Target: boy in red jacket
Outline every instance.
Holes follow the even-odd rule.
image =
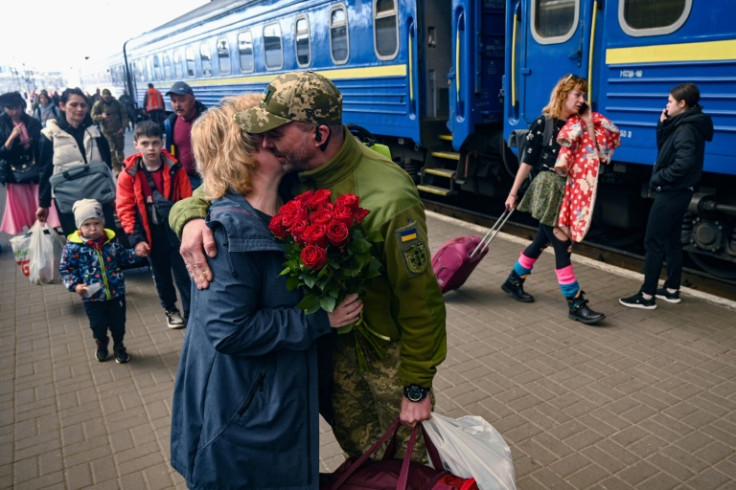
[[[152,121],[144,121],[136,126],[134,133],[134,145],[139,152],[124,160],[124,168],[118,177],[116,200],[116,210],[122,226],[136,252],[147,252],[155,284],[161,304],[165,311],[169,328],[183,328],[189,315],[190,279],[180,253],[178,240],[168,225],[168,213],[174,202],[191,196],[192,190],[186,174],[176,159],[163,148],[162,128]],[[183,319],[176,305],[175,282],[181,298],[184,314]]]

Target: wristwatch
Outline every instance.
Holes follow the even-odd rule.
[[[422,387],[418,385],[413,384],[411,385],[404,386],[404,396],[409,400],[413,402],[418,402],[424,399],[427,395],[429,391],[429,388]]]

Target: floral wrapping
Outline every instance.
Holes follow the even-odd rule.
[[[607,118],[599,113],[592,113],[598,152],[590,136],[583,128],[583,122],[579,115],[571,116],[558,134],[557,141],[561,146],[554,168],[559,174],[567,176],[564,195],[558,217],[558,224],[575,243],[582,241],[590,227],[595,201],[600,162],[609,163],[615,149],[620,146],[620,137],[618,128]]]

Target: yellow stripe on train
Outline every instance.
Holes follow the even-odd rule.
[[[606,49],[606,64],[612,65],[620,64],[665,62],[700,61],[729,60],[736,60],[736,40],[726,40],[722,41],[716,41],[689,43],[621,48]]]
[[[368,66],[367,67],[324,70],[314,70],[330,79],[348,79],[371,78],[394,77],[404,77],[407,73],[407,66],[404,64],[392,65]],[[219,85],[242,84],[267,83],[274,79],[279,73],[272,73],[268,74],[258,74],[242,76],[205,79],[186,81],[192,86],[208,86]]]

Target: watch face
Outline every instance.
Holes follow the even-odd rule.
[[[405,388],[405,395],[410,401],[415,402],[421,401],[425,397],[428,390],[419,386],[415,385],[410,385]]]

